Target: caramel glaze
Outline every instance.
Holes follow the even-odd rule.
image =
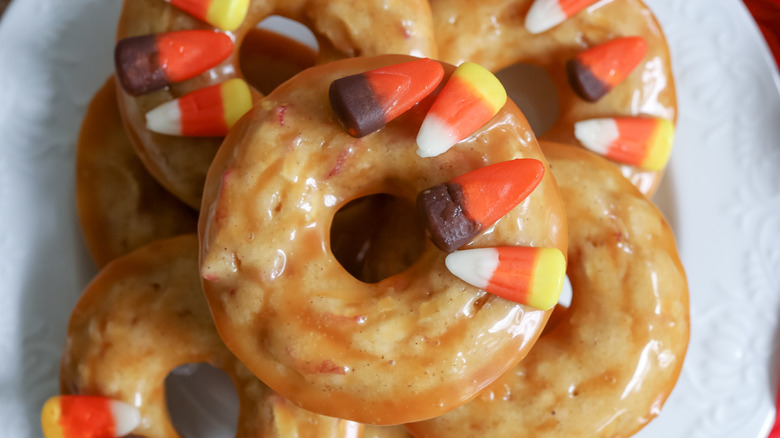
[[[542,140],[577,144],[573,127],[577,121],[593,118],[623,116],[653,116],[675,121],[677,114],[675,89],[668,48],[662,30],[650,10],[639,0],[614,0],[602,1],[584,10],[552,29],[537,35],[530,34],[525,28],[524,20],[533,0],[430,0],[434,18],[434,30],[441,59],[456,64],[466,61],[476,62],[495,72],[516,63],[529,63],[544,68],[556,86],[559,101],[560,115],[553,127],[541,136]],[[647,53],[644,60],[626,80],[597,102],[591,104],[575,94],[566,79],[566,62],[580,52],[615,38],[625,36],[641,36],[647,41]],[[662,173],[619,164],[621,170],[645,195],[651,195],[657,189]]]
[[[166,406],[164,381],[168,374],[178,366],[189,363],[206,362],[225,371],[236,386],[240,403],[237,437],[301,436],[311,438],[330,437],[352,438],[361,436],[362,424],[317,415],[300,409],[273,392],[246,369],[225,347],[214,328],[206,301],[201,294],[197,271],[197,238],[192,234],[154,242],[108,264],[88,286],[71,316],[61,368],[61,388],[64,393],[102,395],[127,402],[138,407],[142,416],[141,424],[132,435],[161,438],[179,437],[169,420]]]
[[[280,15],[300,22],[309,27],[317,38],[320,49],[318,57],[320,62],[351,56],[367,56],[386,53],[402,53],[420,56],[436,56],[436,49],[433,41],[430,8],[425,0],[283,0],[271,1],[251,0],[248,14],[242,26],[230,34],[239,48],[248,31],[265,18],[274,15]],[[158,105],[200,88],[222,82],[226,79],[242,75],[239,65],[239,53],[234,53],[220,65],[192,79],[173,85],[167,89],[132,98],[118,86],[118,94],[122,116],[136,151],[153,176],[172,193],[194,208],[199,208],[206,172],[223,138],[201,138],[168,136],[151,132],[145,128],[145,113]],[[140,35],[188,29],[213,29],[209,26],[166,2],[158,0],[129,0],[124,2],[117,33],[117,39]]]
[[[434,417],[464,403],[526,354],[550,314],[494,297],[457,279],[444,268],[445,255],[426,240],[420,257],[408,269],[372,285],[350,276],[333,256],[328,236],[335,212],[354,199],[383,192],[412,202],[421,190],[491,163],[523,157],[545,160],[522,113],[510,102],[480,131],[438,157],[422,159],[416,155],[416,134],[433,96],[377,132],[357,140],[349,136],[336,120],[329,106],[328,86],[336,78],[410,60],[406,55],[348,59],[309,69],[277,88],[232,129],[208,174],[199,228],[201,243],[201,277],[219,332],[229,348],[261,379],[296,404],[318,413],[373,424],[394,424]],[[550,172],[530,196],[471,243],[470,247],[510,245],[557,247],[565,253],[567,237],[563,210]]]
[[[148,173],[135,153],[125,132],[117,107],[114,78],[109,78],[92,99],[82,124],[78,142],[76,161],[76,201],[82,232],[89,251],[96,264],[101,267],[113,259],[160,238],[195,232],[197,227],[197,212],[177,199],[156,182]]]
[[[525,436],[538,438],[579,437],[597,438],[626,437],[634,434],[657,415],[679,376],[689,337],[688,293],[685,275],[677,254],[672,232],[660,212],[607,161],[576,147],[542,144],[561,191],[569,224],[568,274],[573,288],[573,302],[553,328],[539,339],[529,355],[510,371],[503,375],[471,402],[444,416],[408,426],[415,437],[510,437]]]

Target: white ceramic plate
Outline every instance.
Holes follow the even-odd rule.
[[[763,438],[773,418],[773,397],[777,385],[775,349],[780,308],[780,102],[778,74],[756,27],[739,0],[651,0],[671,43],[677,77],[680,108],[679,129],[668,175],[657,199],[674,227],[691,286],[692,339],[681,379],[660,417],[638,435],[643,438]],[[94,271],[81,239],[73,206],[74,150],[79,126],[89,99],[112,70],[113,39],[120,6],[119,0],[14,0],[0,23],[0,356],[0,430],[9,437],[40,437],[39,410],[45,398],[58,392],[58,363],[69,313]]]

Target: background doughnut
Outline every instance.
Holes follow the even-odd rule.
[[[328,85],[338,78],[411,59],[400,55],[350,59],[308,69],[275,90],[232,129],[209,172],[199,228],[202,241],[201,275],[217,326],[228,347],[268,385],[308,410],[372,424],[390,424],[437,415],[459,405],[527,352],[548,314],[490,296],[447,273],[443,253],[426,240],[420,257],[402,272],[372,284],[350,276],[337,262],[329,246],[330,226],[336,211],[352,200],[381,193],[412,202],[420,191],[487,164],[525,156],[544,160],[521,113],[510,101],[483,129],[438,157],[421,159],[416,153],[415,137],[427,105],[423,103],[376,132],[359,139],[349,136],[335,119],[328,102]],[[565,221],[549,171],[530,197],[472,242],[472,246],[538,246],[565,249]]]
[[[544,143],[543,147],[563,197],[569,223],[568,275],[572,283],[573,297],[570,309],[561,309],[555,325],[542,335],[526,358],[464,406],[440,417],[408,426],[416,438],[451,437],[507,437],[526,436],[538,438],[579,437],[599,438],[631,436],[657,415],[676,382],[685,356],[689,335],[688,296],[686,278],[677,253],[672,232],[661,213],[606,160],[575,147]]]
[[[402,53],[420,56],[436,56],[436,50],[432,35],[430,9],[425,0],[284,0],[266,1],[251,0],[248,14],[239,28],[228,33],[234,39],[235,47],[240,47],[247,32],[266,17],[278,15],[298,21],[309,27],[318,40],[320,62],[350,56],[366,56],[385,53]],[[235,51],[229,58],[217,66],[191,79],[173,84],[166,89],[135,97],[131,96],[118,87],[120,109],[134,147],[152,175],[164,186],[190,206],[198,209],[207,170],[222,138],[194,137],[177,137],[154,133],[145,128],[145,114],[154,107],[195,90],[222,82],[229,78],[242,76],[238,55]],[[161,0],[128,0],[124,2],[117,30],[117,39],[187,29],[214,29],[209,25]]]
[[[82,123],[76,159],[76,197],[82,232],[89,251],[96,264],[101,267],[111,260],[158,239],[197,232],[197,212],[164,189],[148,172],[137,156],[126,133],[119,114],[113,76],[101,88],[93,98]],[[256,28],[249,31],[240,50],[252,53],[253,57],[242,57],[242,70],[248,83],[264,92],[269,92],[301,70],[314,65],[316,54],[315,50],[282,35],[262,29]]]
[[[151,243],[107,265],[88,286],[71,316],[61,368],[61,391],[66,394],[100,395],[135,405],[141,411],[141,425],[133,432],[134,436],[165,438],[179,437],[169,419],[165,399],[164,380],[173,369],[183,364],[205,362],[225,371],[237,389],[240,405],[237,437],[284,436],[354,438],[362,428],[357,424],[306,412],[283,399],[254,377],[223,345],[214,328],[207,304],[200,291],[197,270],[197,239],[195,235],[185,235]]]
[[[81,126],[76,159],[76,202],[83,236],[93,260],[100,267],[116,258],[155,240],[180,234],[193,233],[197,230],[197,211],[183,203],[162,187],[147,171],[135,153],[122,125],[117,106],[114,78],[110,77],[93,98]]]
[[[517,63],[529,63],[543,68],[551,78],[557,91],[559,114],[557,121],[546,133],[536,133],[544,140],[573,144],[579,144],[574,135],[574,124],[579,121],[592,118],[626,116],[651,116],[675,121],[677,116],[676,95],[669,53],[662,30],[650,10],[639,0],[617,0],[597,3],[583,10],[552,29],[538,34],[531,34],[525,27],[526,15],[534,0],[486,0],[477,2],[465,0],[430,0],[434,21],[434,30],[441,59],[456,64],[466,61],[476,62],[495,72]],[[647,52],[642,63],[620,84],[597,102],[591,104],[575,94],[566,78],[566,63],[577,54],[589,48],[622,36],[641,36],[647,43]],[[660,180],[660,172],[650,171],[627,165],[620,165],[621,170],[645,195],[654,193]]]

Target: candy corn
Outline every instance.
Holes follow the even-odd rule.
[[[98,438],[121,437],[131,433],[140,423],[140,412],[133,406],[123,402],[99,396],[66,395],[52,397],[44,405],[41,416],[42,427],[45,438]]]
[[[529,195],[541,181],[545,168],[540,161],[533,159],[517,159],[487,166],[457,177],[450,181],[430,188],[419,193],[417,201],[418,211],[424,222],[427,233],[436,246],[446,252],[451,252],[469,242],[484,229],[497,221]]]
[[[231,55],[234,47],[233,41],[227,34],[205,30],[189,30],[132,37],[120,40],[115,47],[115,65],[117,75],[125,91],[132,95],[139,95],[163,88],[174,82],[179,82],[196,76],[219,64]]]
[[[331,84],[329,92],[331,105],[335,113],[351,136],[362,137],[379,129],[409,109],[432,92],[438,85],[443,77],[444,71],[442,65],[428,58],[394,65],[338,79]]]
[[[543,310],[551,309],[557,303],[562,289],[566,265],[564,255],[557,248],[507,247],[498,248],[481,248],[453,252],[446,257],[445,264],[450,272],[470,284],[505,299]]]
[[[535,0],[531,6],[526,17],[525,26],[528,31],[533,34],[537,34],[543,32],[556,26],[585,8],[596,2],[596,0]]]
[[[593,102],[597,101],[625,79],[642,60],[646,53],[647,45],[644,39],[640,37],[626,37],[612,40],[592,48],[581,53],[567,63],[567,73],[569,81],[574,91],[584,99]]]
[[[177,7],[199,19],[223,30],[234,30],[240,26],[244,20],[247,14],[249,5],[249,0],[165,0]]]
[[[158,133],[181,136],[224,136],[240,117],[250,110],[252,106],[252,97],[248,86],[243,80],[235,78],[219,84],[197,90],[174,100],[165,103],[153,109],[146,114],[146,128]]]
[[[581,121],[575,124],[575,137],[587,148],[612,160],[650,170],[660,170],[665,166],[670,154],[674,135],[674,127],[671,121],[659,118],[643,117],[626,117],[622,118],[606,118]]]
[[[427,113],[417,137],[418,155],[422,157],[438,156],[460,141],[472,134],[490,120],[505,104],[507,97],[504,87],[492,73],[475,63],[466,62],[455,70]]]

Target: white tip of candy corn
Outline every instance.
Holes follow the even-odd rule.
[[[456,251],[448,255],[445,259],[445,265],[451,273],[466,282],[480,289],[486,289],[491,279],[499,264],[499,252],[494,248],[479,248],[460,251]]]
[[[158,106],[146,113],[146,127],[151,131],[162,134],[173,135],[181,135],[182,131],[181,117],[181,113],[178,100],[172,100]]]
[[[526,16],[525,22],[525,26],[528,31],[533,34],[539,34],[554,27],[568,18],[557,0],[536,0],[532,5]]]
[[[577,122],[574,127],[575,131],[575,136],[583,146],[601,155],[607,155],[611,145],[620,137],[620,132],[617,124],[615,120],[611,118],[604,118],[602,119],[594,119]]]
[[[436,116],[429,114],[424,120],[419,131],[417,138],[417,143],[418,147],[417,152],[418,156],[423,157],[432,157],[440,155],[448,150],[459,141],[456,137],[454,130]]]
[[[138,427],[141,421],[141,416],[139,410],[135,407],[122,401],[112,400],[109,404],[115,423],[115,430],[116,436],[121,437],[127,435]]]

